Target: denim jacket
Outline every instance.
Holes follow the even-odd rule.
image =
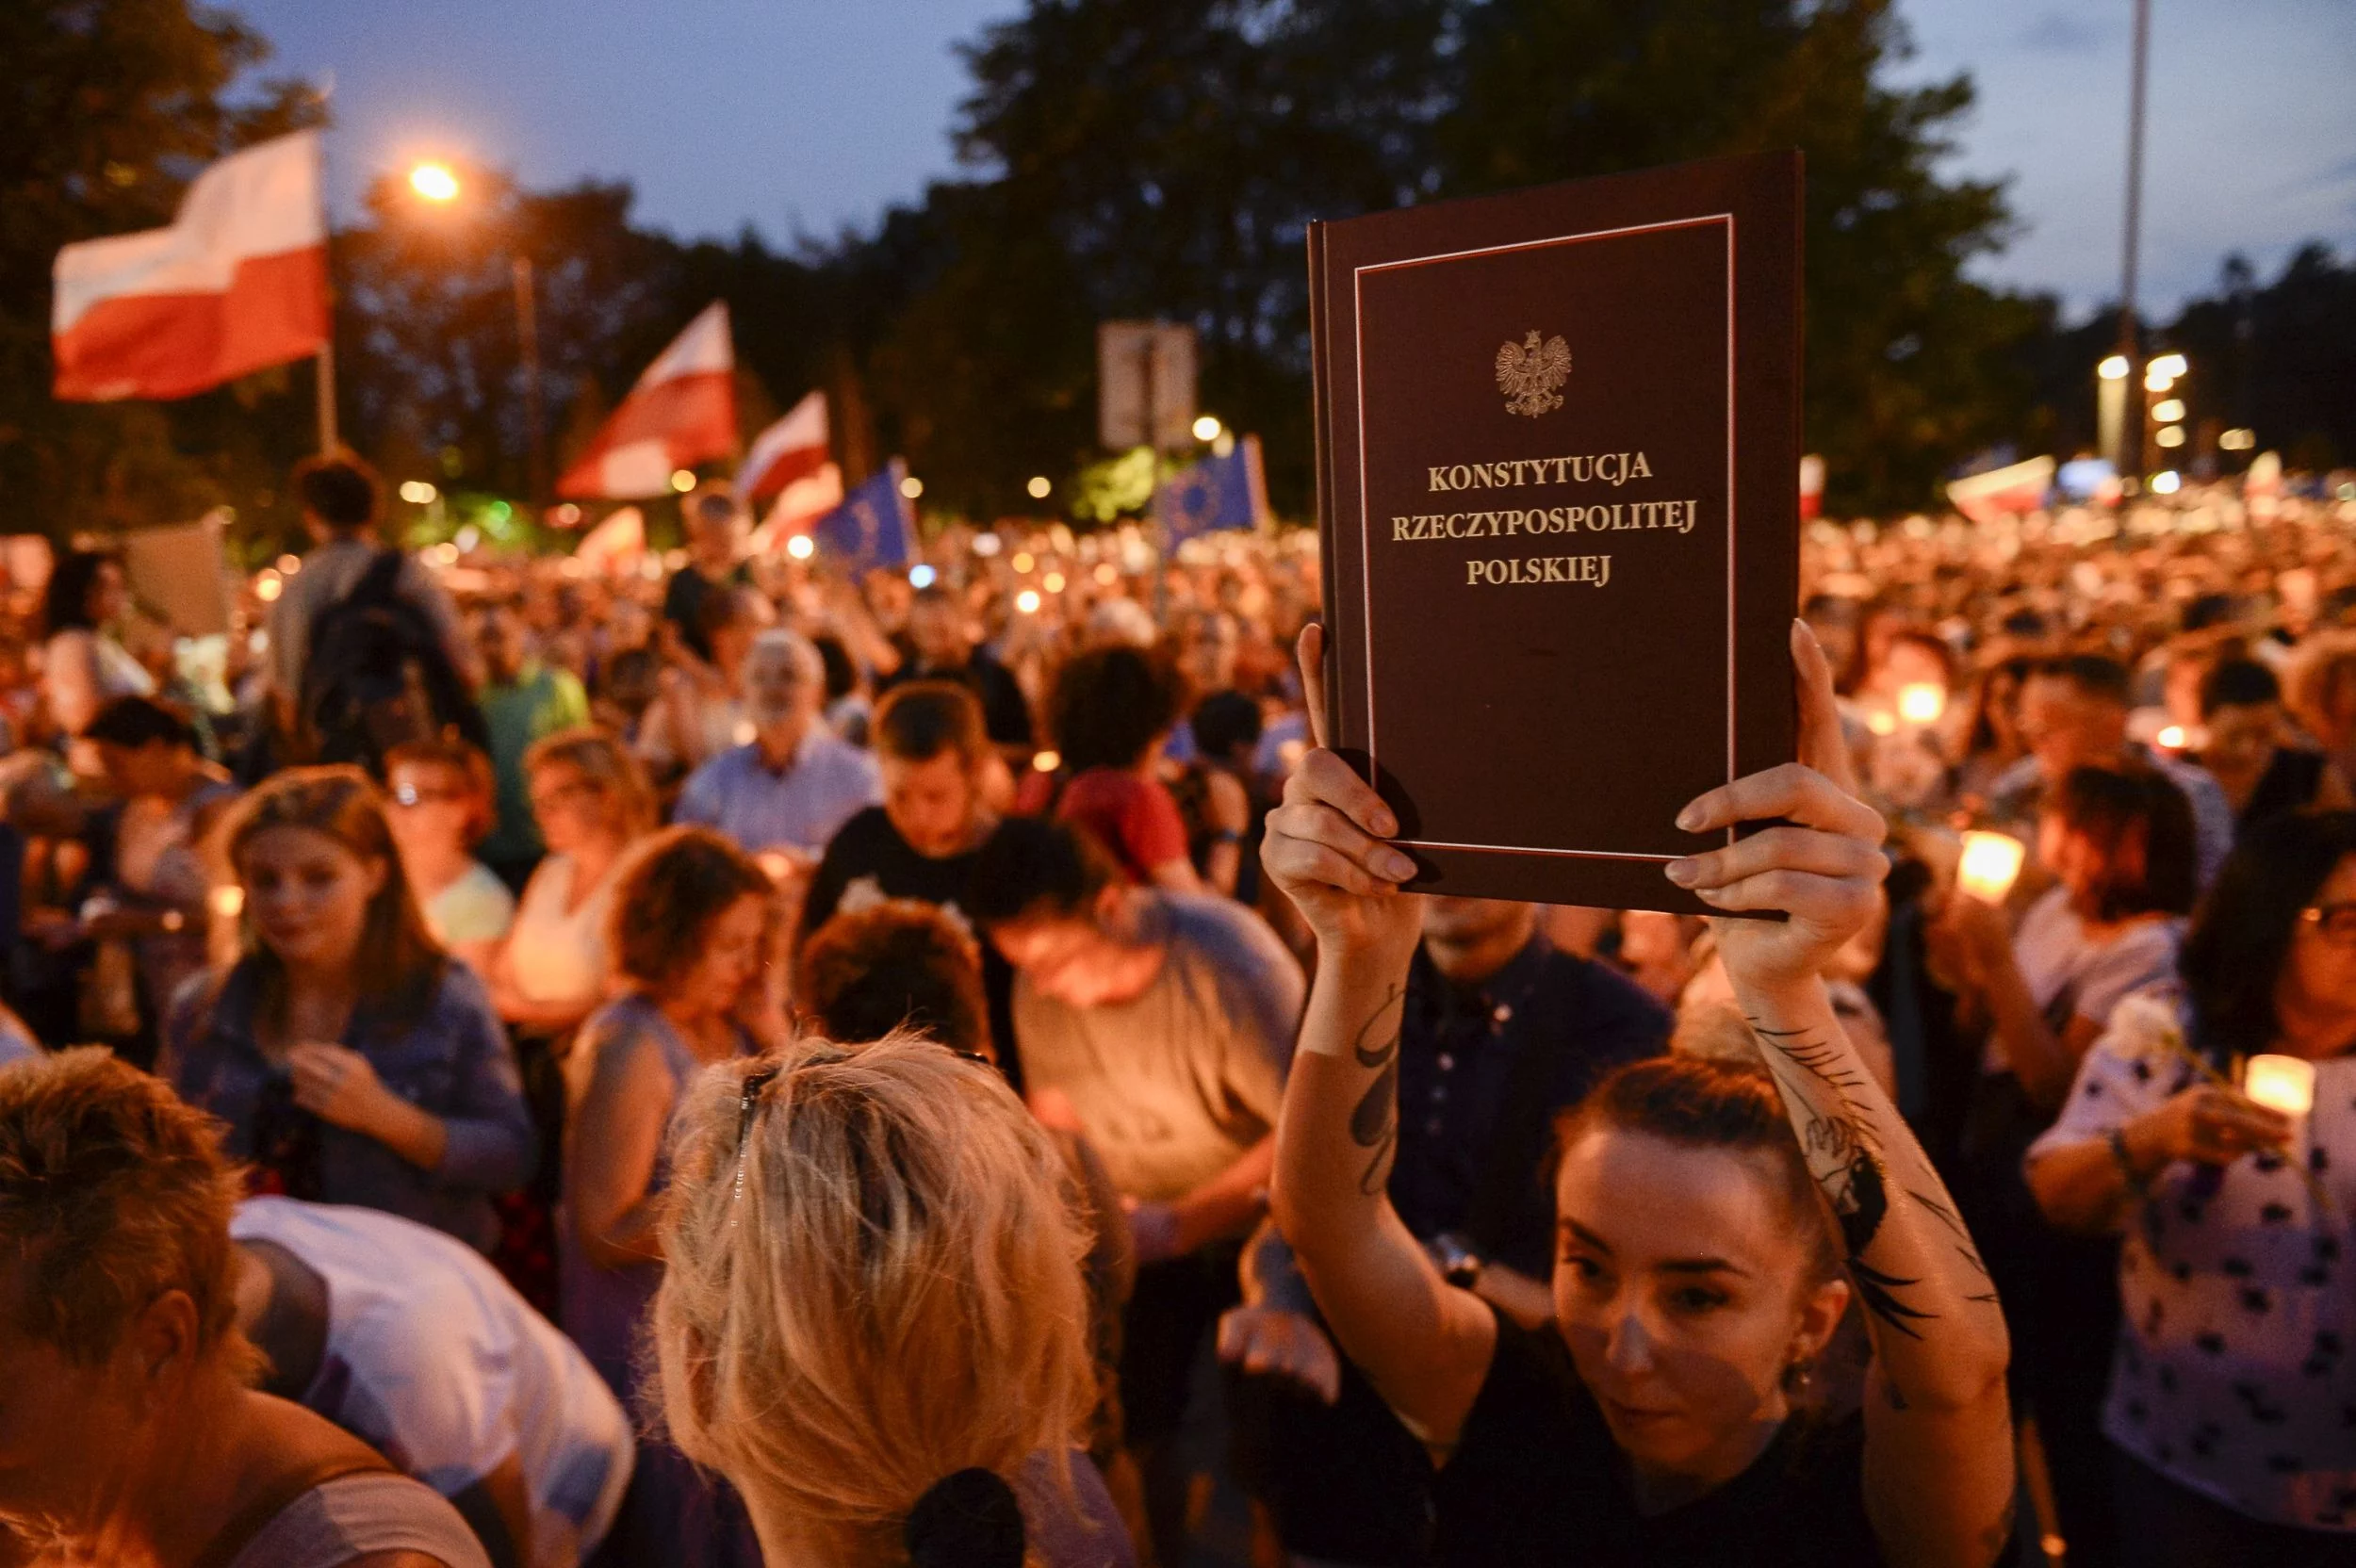
[[[258,976],[252,964],[241,962],[217,980],[204,975],[184,988],[166,1021],[166,1047],[174,1086],[184,1098],[227,1123],[226,1149],[237,1159],[259,1159],[266,1118],[302,1119],[301,1135],[315,1141],[316,1191],[298,1194],[320,1201],[371,1207],[432,1226],[486,1251],[498,1237],[490,1196],[520,1186],[532,1172],[536,1138],[511,1046],[481,980],[465,964],[452,961],[425,1008],[407,1024],[395,1023],[380,1006],[362,1001],[338,1042],[366,1055],[386,1089],[443,1120],[448,1137],[438,1168],[423,1171],[377,1140],[286,1109],[287,1069],[266,1058],[255,1035]]]

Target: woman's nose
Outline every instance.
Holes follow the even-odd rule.
[[[1649,1370],[1652,1359],[1650,1337],[1638,1314],[1632,1310],[1623,1309],[1612,1326],[1607,1341],[1607,1361],[1614,1369],[1625,1373],[1635,1374]]]

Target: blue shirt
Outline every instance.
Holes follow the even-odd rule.
[[[799,743],[791,765],[775,773],[765,763],[757,743],[734,747],[712,758],[691,774],[678,800],[674,821],[713,827],[749,852],[785,846],[818,854],[853,815],[882,799],[879,769],[873,756],[813,726]]]
[[[265,1056],[254,1029],[260,975],[248,960],[219,979],[202,976],[182,988],[166,1022],[166,1050],[180,1096],[227,1123],[226,1151],[237,1159],[255,1162],[298,1198],[379,1209],[433,1227],[487,1251],[499,1233],[489,1197],[522,1185],[532,1173],[536,1136],[508,1038],[480,979],[463,963],[449,964],[427,1004],[412,1019],[396,1022],[380,1003],[362,1002],[337,1042],[365,1055],[386,1089],[442,1120],[447,1139],[437,1168],[422,1170],[373,1137],[326,1123],[291,1104],[288,1070]]]

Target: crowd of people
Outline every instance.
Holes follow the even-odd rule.
[[[964,1565],[1955,1563],[2327,1563],[2356,1543],[2356,502],[2194,489],[2129,508],[1808,527],[1792,645],[1801,757],[1693,801],[1681,828],[1782,824],[1664,869],[1716,911],[1785,910],[1772,923],[1412,895],[1387,807],[1323,742],[1315,536],[1216,534],[1163,555],[1136,530],[945,527],[915,565],[857,571],[749,543],[747,510],[718,482],[682,497],[683,548],[621,564],[385,546],[376,477],[346,456],[295,476],[313,547],[246,581],[221,658],[194,659],[134,601],[120,558],[75,549],[0,603],[0,1564],[211,1568]]]

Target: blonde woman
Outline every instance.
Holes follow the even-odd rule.
[[[554,1035],[569,1031],[605,1000],[613,978],[606,939],[619,869],[630,846],[655,831],[656,798],[638,761],[613,735],[584,727],[559,732],[533,743],[523,760],[531,806],[548,854],[534,870],[518,904],[506,942],[493,966],[492,993],[502,1016],[521,1029]]]
[[[1098,1474],[1072,1447],[1096,1396],[1080,1260],[1087,1248],[1056,1147],[988,1063],[902,1033],[859,1048],[806,1039],[775,1055],[708,1069],[685,1091],[673,1134],[671,1200],[661,1232],[668,1266],[654,1311],[663,1411],[672,1438],[690,1458],[727,1476],[742,1494],[769,1562],[816,1567],[1099,1568],[1136,1560]]]

